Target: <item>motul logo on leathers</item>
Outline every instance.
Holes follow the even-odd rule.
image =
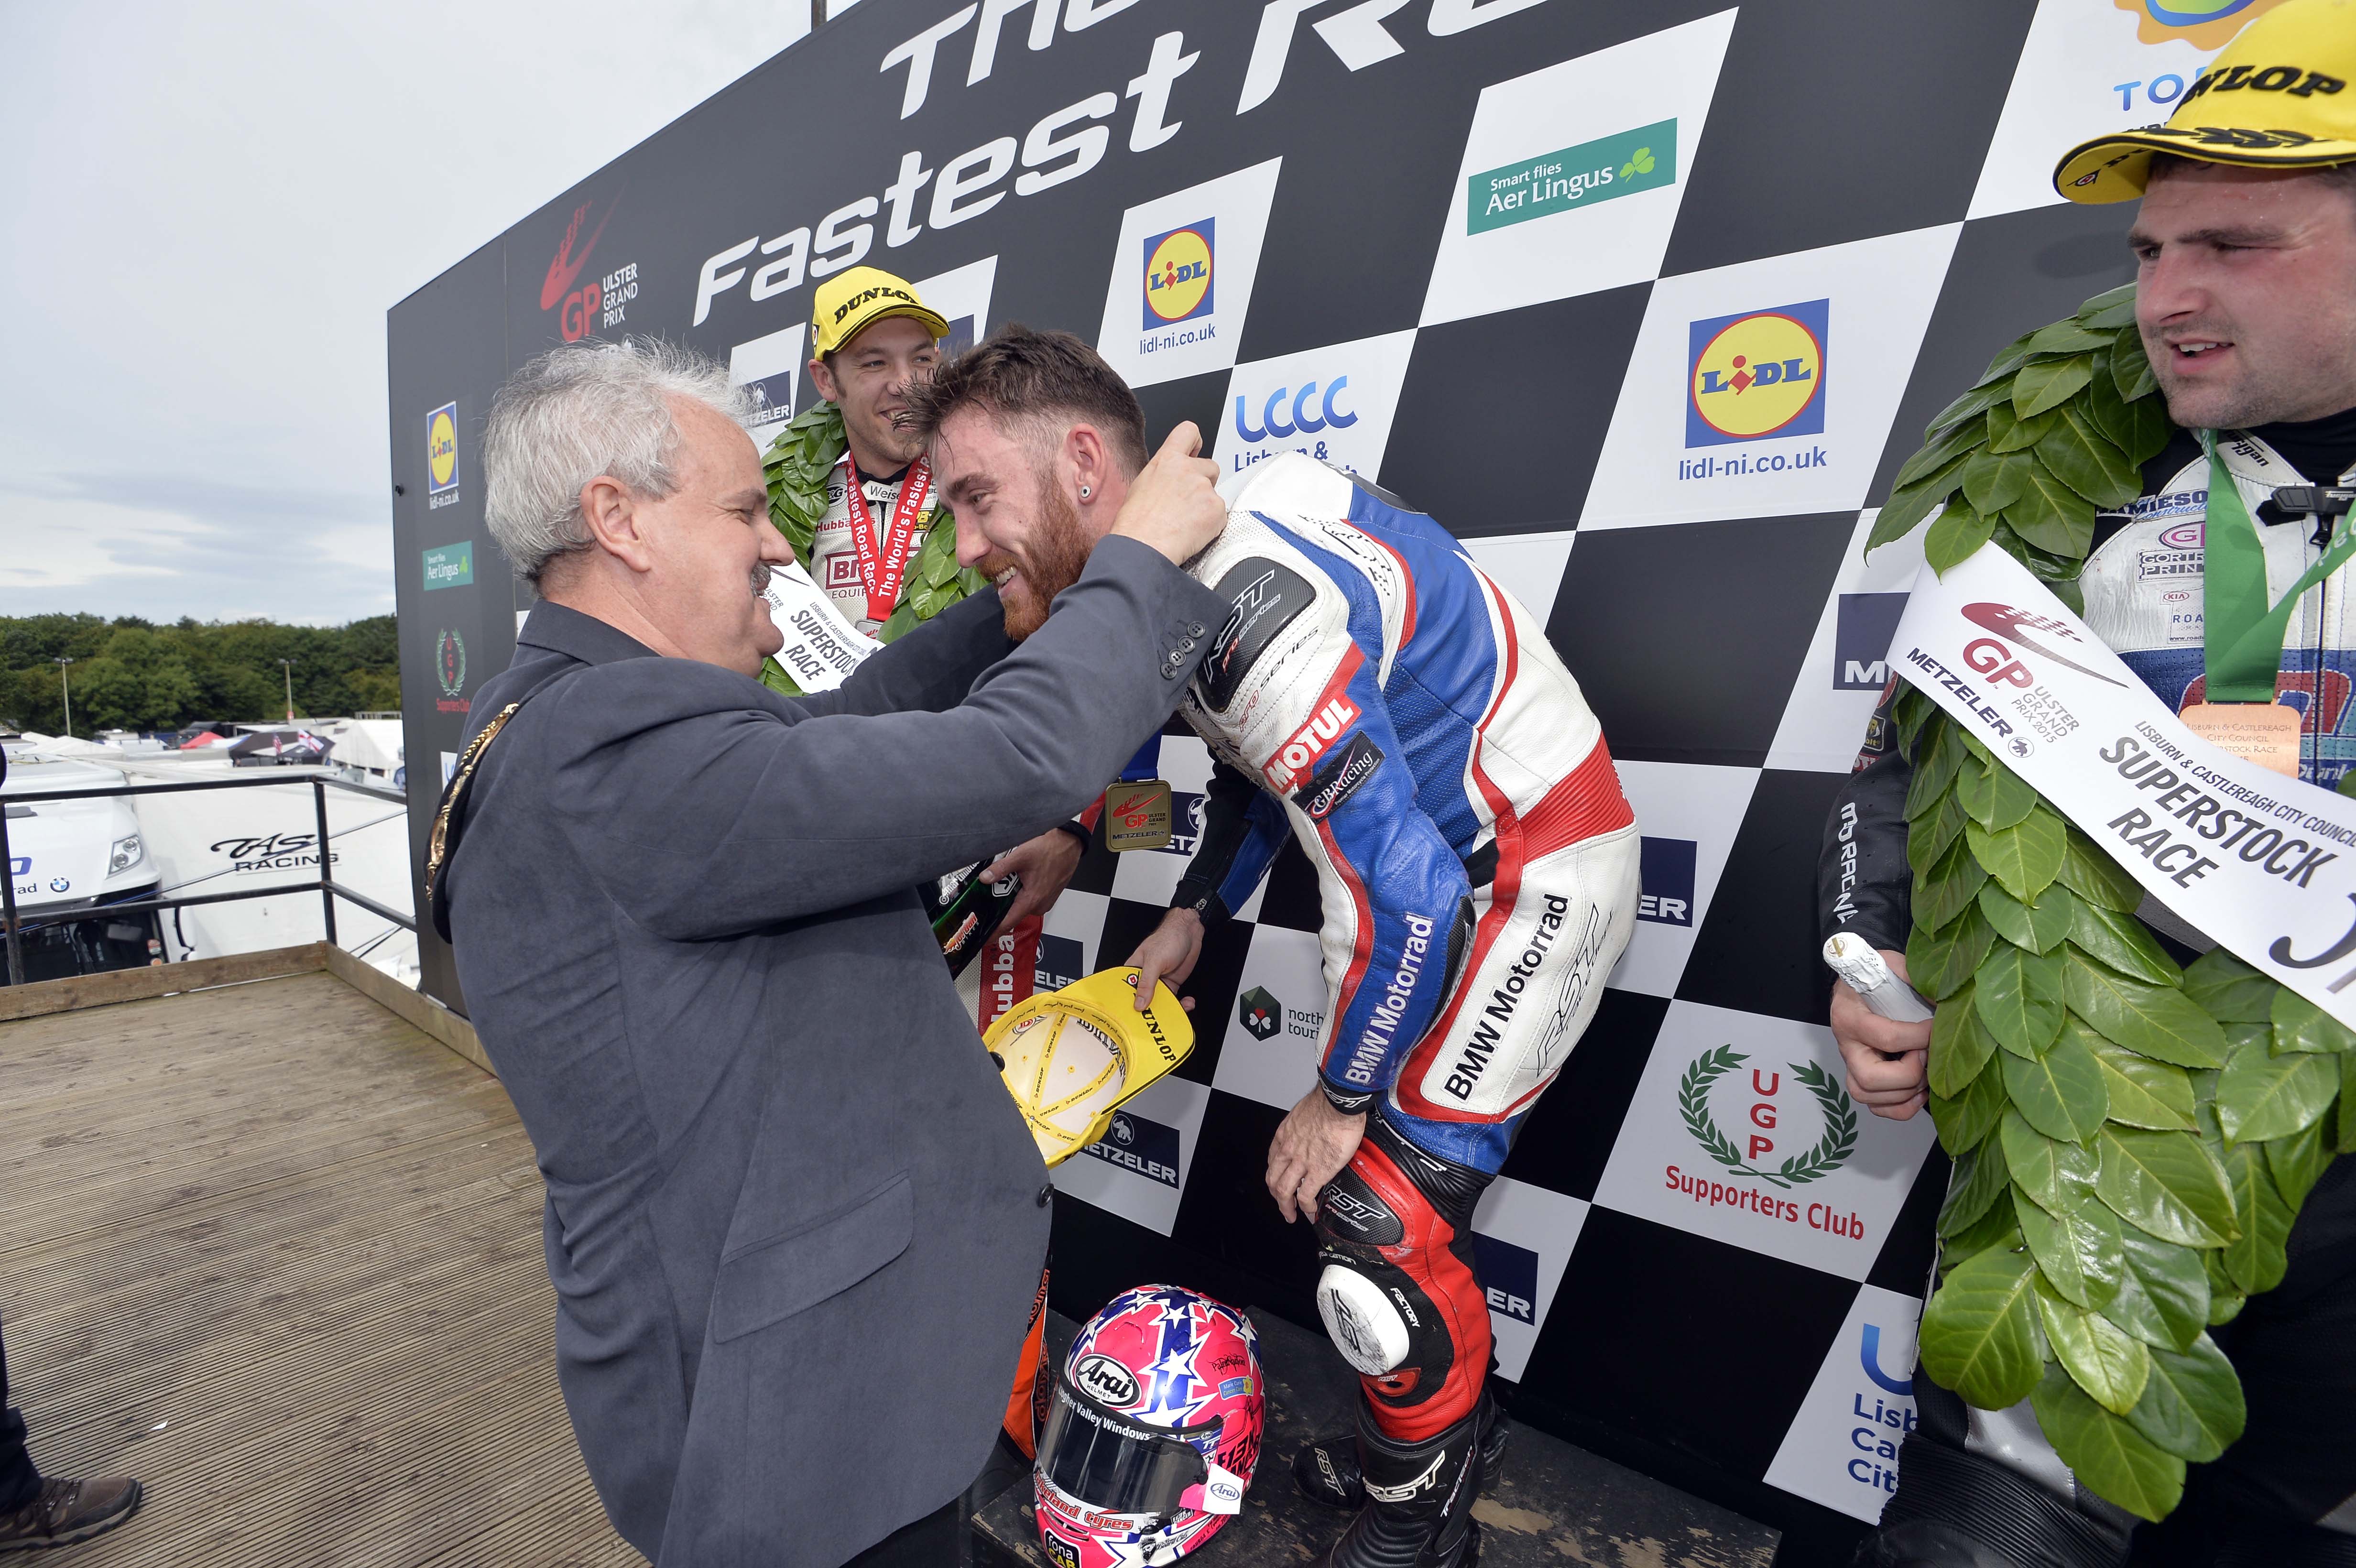
[[[1262,769],[1269,785],[1280,793],[1291,790],[1300,777],[1308,773],[1334,740],[1360,717],[1360,711],[1345,695],[1334,695],[1278,750]]]

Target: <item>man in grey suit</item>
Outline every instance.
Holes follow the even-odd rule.
[[[954,1562],[955,1499],[991,1453],[1048,1238],[1050,1190],[1041,1159],[963,1013],[912,887],[1069,818],[1173,709],[1217,618],[1218,600],[1180,570],[1225,524],[1193,426],[1181,427],[1043,629],[1015,649],[990,591],[873,656],[838,692],[787,699],[753,678],[780,640],[760,596],[770,564],[789,559],[723,371],[678,349],[638,343],[560,349],[520,369],[494,401],[485,444],[490,531],[540,592],[510,668],[484,686],[436,887],[475,1024],[531,1137],[548,1188],[545,1228],[561,1381],[584,1458],[616,1530],[663,1568],[831,1568],[845,1562]]]

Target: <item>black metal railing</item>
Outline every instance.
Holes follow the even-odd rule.
[[[25,983],[19,928],[25,924],[167,911],[191,906],[317,892],[321,897],[326,941],[337,944],[336,901],[338,897],[414,934],[416,921],[333,879],[326,793],[328,787],[406,805],[405,795],[317,773],[302,778],[272,777],[258,773],[254,775],[15,794],[5,796],[7,805],[29,805],[40,802],[177,794],[231,788],[311,786],[315,800],[320,875],[317,880],[231,891],[93,904],[85,914],[48,912],[28,918],[18,915],[5,811],[0,811],[0,869],[10,873],[0,877],[0,930],[5,932],[7,980],[12,987]]]

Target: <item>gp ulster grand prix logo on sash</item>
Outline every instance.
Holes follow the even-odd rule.
[[[1141,325],[1147,330],[1207,315],[1215,310],[1215,219],[1206,219],[1200,223],[1146,238],[1144,244],[1143,313]]]
[[[1686,445],[1689,447],[1822,433],[1825,425],[1824,384],[1829,299],[1818,300],[1690,323]]]

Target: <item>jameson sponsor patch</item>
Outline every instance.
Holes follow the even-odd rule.
[[[1676,121],[1672,119],[1473,174],[1468,178],[1467,232],[1475,234],[1676,183]]]
[[[1261,558],[1248,558],[1226,572],[1214,591],[1232,606],[1196,678],[1205,701],[1215,710],[1224,712],[1234,699],[1241,681],[1273,639],[1312,603],[1314,591],[1305,580],[1284,565]]]
[[[1323,767],[1303,788],[1294,794],[1293,800],[1312,820],[1323,821],[1347,798],[1384,762],[1384,753],[1363,733],[1355,734],[1342,754]]]

